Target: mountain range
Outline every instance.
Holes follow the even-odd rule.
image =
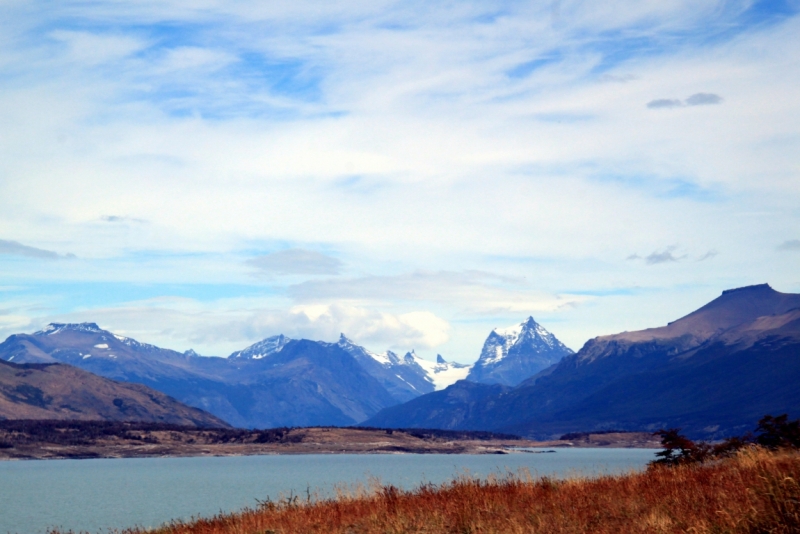
[[[438,354],[436,362],[424,360],[411,351],[400,357],[391,351],[375,354],[342,335],[337,343],[291,339],[283,335],[269,337],[225,358],[199,356],[192,350],[181,353],[140,342],[102,329],[95,323],[66,324],[54,323],[35,333],[13,335],[0,345],[0,359],[15,363],[65,363],[112,380],[146,385],[191,406],[205,410],[235,426],[265,428],[282,426],[351,425],[364,421],[381,410],[442,389],[475,373],[475,380],[506,383],[529,376],[556,358],[572,352],[530,318],[514,328],[491,332],[476,367],[447,361]]]
[[[710,439],[743,433],[764,414],[800,413],[800,295],[777,292],[765,283],[726,291],[703,307],[665,326],[592,338],[575,354],[531,318],[517,325],[490,331],[475,365],[423,360],[411,351],[401,357],[393,352],[374,353],[342,335],[336,343],[272,336],[221,359],[163,349],[103,330],[96,323],[52,324],[36,333],[11,335],[0,347],[5,382],[0,381],[0,417],[6,417],[3,406],[34,412],[38,405],[65,418],[81,392],[52,389],[59,379],[88,384],[87,379],[69,375],[81,369],[84,375],[104,377],[107,383],[91,385],[90,395],[115,384],[151,388],[187,405],[204,410],[233,426],[266,428],[282,426],[353,425],[393,428],[436,428],[458,430],[485,430],[545,439],[572,431],[625,430],[649,431],[680,426],[689,436]],[[111,392],[89,402],[95,411],[79,408],[80,418],[123,416],[112,407],[116,398],[126,407],[133,406],[134,398]],[[145,417],[166,417],[151,406],[129,409],[129,413],[151,413]],[[25,382],[27,375],[56,382]],[[143,407],[149,393],[135,397]],[[21,372],[13,364],[34,365]]]
[[[721,296],[696,311],[663,327],[599,337],[589,340],[582,349],[511,388],[461,381],[444,389],[385,410],[363,423],[368,426],[490,430],[543,438],[577,430],[651,430],[681,426],[690,436],[712,438],[738,434],[750,428],[755,420],[768,413],[800,413],[800,313],[800,295],[781,293],[764,284],[724,291]]]

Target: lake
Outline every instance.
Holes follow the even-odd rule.
[[[193,516],[209,516],[221,511],[232,511],[257,505],[256,499],[276,499],[291,492],[305,500],[308,488],[330,496],[336,484],[369,484],[371,478],[409,490],[423,483],[441,483],[463,474],[480,477],[528,469],[533,475],[563,476],[614,473],[643,468],[655,455],[653,449],[556,449],[555,453],[518,453],[503,455],[369,454],[283,455],[231,457],[159,458],[10,461],[0,462],[0,533],[37,533],[56,526],[77,531],[104,532],[109,529],[136,526],[154,527],[173,519],[188,519]]]

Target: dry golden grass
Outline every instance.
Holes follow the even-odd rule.
[[[308,503],[285,499],[279,503],[266,503],[259,508],[186,523],[176,523],[157,529],[158,534],[353,533],[610,533],[631,532],[654,533],[719,533],[726,532],[800,533],[800,453],[749,449],[725,460],[706,465],[653,468],[645,472],[586,479],[557,480],[519,475],[498,480],[482,481],[463,478],[440,486],[426,486],[408,492],[389,487],[377,488],[369,494],[344,494],[334,499]]]

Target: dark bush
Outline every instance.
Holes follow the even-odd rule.
[[[739,437],[728,438],[722,442],[714,445],[703,442],[694,442],[679,433],[679,429],[661,430],[653,434],[661,436],[663,450],[657,453],[658,459],[654,460],[650,465],[676,465],[694,463],[700,463],[710,460],[729,456],[737,451],[749,446],[758,445],[771,449],[788,448],[800,448],[800,420],[789,421],[787,413],[779,416],[765,415],[758,423],[755,436],[749,433]]]
[[[759,434],[756,438],[756,442],[761,445],[772,449],[783,448],[800,448],[800,420],[788,421],[788,414],[784,414],[775,417],[768,415],[764,416],[760,421],[756,430]]]

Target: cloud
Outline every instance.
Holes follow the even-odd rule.
[[[704,254],[704,255],[697,259],[698,262],[705,261],[711,259],[715,257],[719,254],[718,251],[714,250],[709,250],[709,251]]]
[[[672,253],[678,248],[675,246],[671,246],[661,251],[655,251],[645,257],[643,257],[637,254],[633,254],[627,257],[626,260],[643,260],[648,265],[655,265],[665,263],[677,262],[687,258],[687,255],[680,256],[676,256]],[[710,251],[697,261],[702,261],[710,258],[716,255],[716,251]]]
[[[673,108],[680,107],[684,104],[680,100],[674,99],[657,99],[651,101],[647,103],[647,107],[652,109]]]
[[[317,252],[301,249],[289,249],[246,260],[247,264],[258,269],[265,274],[287,275],[294,274],[333,275],[339,274],[342,264],[340,260]]]
[[[647,265],[655,265],[665,263],[677,262],[686,258],[687,256],[685,255],[677,257],[673,254],[677,247],[671,246],[660,252],[656,251],[643,258],[643,257],[637,254],[633,254],[627,257],[626,260],[644,260]],[[716,255],[716,251],[710,251],[697,261],[702,261],[710,258]]]
[[[55,252],[43,249],[27,246],[15,241],[5,240],[0,240],[0,254],[8,255],[21,256],[42,259],[70,259],[75,258],[75,254],[69,254],[61,255]]]
[[[598,81],[605,83],[626,83],[637,80],[638,78],[637,76],[630,74],[604,74],[598,77]]]
[[[101,216],[101,221],[112,223],[125,223],[129,222],[136,223],[145,223],[146,221],[142,219],[131,217],[126,216],[110,215],[105,215]]]
[[[690,106],[707,105],[720,104],[723,100],[721,96],[711,93],[696,93],[686,99],[685,103]]]
[[[316,335],[326,339],[335,339],[339,333],[344,333],[356,341],[367,344],[392,348],[433,348],[448,342],[450,326],[447,321],[428,311],[418,311],[401,314],[393,314],[362,307],[339,304],[317,306],[298,306],[291,309],[288,315],[296,332],[313,331]]]
[[[645,259],[646,264],[651,265],[666,263],[677,262],[685,258],[686,256],[675,257],[672,253],[677,247],[669,247],[661,252],[654,252],[647,256]]]
[[[337,303],[321,305],[299,305],[286,309],[263,308],[244,301],[206,303],[184,298],[160,298],[111,307],[94,309],[39,319],[42,325],[48,322],[73,322],[92,321],[113,332],[163,347],[180,351],[201,347],[205,355],[226,355],[267,337],[281,333],[290,337],[335,342],[342,333],[374,350],[419,348],[424,349],[440,346],[449,340],[450,323],[426,309],[402,313],[388,313],[374,308]],[[15,316],[4,319],[0,314],[0,320],[21,324]]]
[[[709,93],[695,93],[683,101],[676,99],[658,99],[648,102],[646,106],[651,109],[666,109],[687,106],[694,106],[719,104],[723,102],[723,98],[717,94]]]
[[[550,3],[427,2],[203,2],[58,2],[32,9],[23,2],[6,2],[0,21],[0,118],[16,127],[0,129],[0,231],[10,237],[47,236],[46,249],[77,252],[86,262],[6,261],[4,276],[47,298],[42,305],[80,310],[98,301],[82,295],[64,299],[55,282],[70,279],[121,282],[101,303],[121,302],[140,281],[214,286],[217,295],[264,290],[267,284],[250,273],[291,271],[288,267],[244,265],[244,260],[275,248],[240,256],[253,243],[303,243],[360,270],[346,284],[285,287],[294,278],[269,278],[270,291],[291,297],[269,306],[328,305],[332,300],[397,314],[426,309],[455,323],[467,311],[471,330],[493,310],[510,310],[503,318],[574,303],[559,293],[569,289],[598,290],[640,264],[618,261],[647,243],[682,243],[696,260],[713,243],[726,253],[712,263],[720,281],[743,276],[787,284],[796,279],[793,253],[775,254],[775,262],[737,261],[780,244],[762,240],[777,228],[797,228],[800,182],[794,179],[800,147],[797,61],[800,56],[800,16],[745,26],[735,14],[746,5],[687,2],[562,2],[554,19]],[[636,283],[649,288],[712,285],[706,273],[685,263],[639,270]],[[582,324],[587,338],[603,323],[605,305],[593,305],[558,314],[558,319]],[[747,106],[690,107],[687,102],[700,90]],[[614,327],[644,326],[641,310],[622,306]],[[516,79],[505,73],[537,57],[553,61]],[[594,181],[592,175],[646,176],[645,184]],[[529,283],[465,274],[471,269],[529,278]],[[104,217],[141,216],[147,225],[100,219]],[[523,266],[515,262],[520,253],[547,259]],[[675,297],[669,312],[660,302],[653,306],[665,315],[680,309]],[[314,298],[314,289],[341,296],[335,299]],[[646,107],[660,97],[670,103],[663,109]]]
[[[800,240],[795,239],[793,240],[788,240],[779,245],[777,249],[781,251],[800,251]]]
[[[397,275],[375,276],[341,279],[308,281],[288,287],[288,295],[300,303],[326,302],[330,300],[387,305],[393,302],[427,302],[472,314],[508,313],[521,314],[556,310],[576,305],[586,299],[577,295],[555,295],[540,291],[521,278],[508,277],[481,271],[418,271]]]

